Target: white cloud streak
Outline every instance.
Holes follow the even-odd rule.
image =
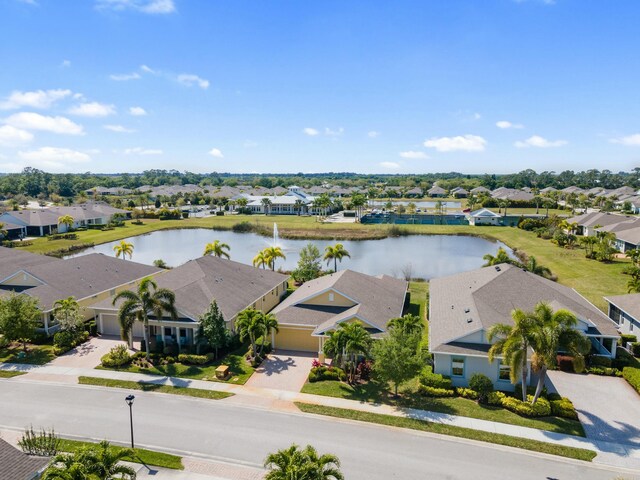
[[[538,148],[554,148],[563,146],[567,144],[568,142],[564,140],[559,140],[551,141],[537,135],[534,135],[523,141],[517,141],[514,145],[518,148],[527,148],[531,147]]]
[[[410,159],[426,159],[430,158],[426,153],[419,151],[402,151],[404,152],[399,152],[399,156],[403,158]]]
[[[121,125],[117,125],[109,124],[107,125],[103,125],[103,128],[110,131],[118,133],[134,133],[135,131],[134,129],[130,129]]]
[[[224,156],[221,150],[217,148],[213,148],[207,153],[210,155],[217,158],[224,158]]]
[[[129,110],[129,114],[133,116],[146,116],[147,114],[146,110],[141,107],[137,106],[135,107],[130,107]]]
[[[14,91],[4,100],[0,102],[0,109],[5,110],[17,109],[25,107],[41,109],[45,109],[49,108],[55,103],[72,94],[71,90],[65,89],[55,89],[51,90],[21,91]]]
[[[164,150],[158,149],[149,149],[138,147],[133,148],[127,148],[122,152],[126,155],[139,155],[143,156],[152,155],[162,155]]]
[[[626,146],[640,146],[640,133],[634,134],[627,136],[609,139],[611,143],[618,144]]]
[[[385,161],[379,163],[379,166],[385,169],[394,170],[396,170],[400,168],[400,164],[395,162]]]
[[[34,138],[33,134],[25,130],[20,129],[10,125],[4,125],[0,127],[0,146],[14,146],[22,144],[29,142]]]
[[[510,122],[510,121],[503,120],[501,121],[496,122],[496,126],[501,129],[520,129],[524,128],[524,125]]]
[[[91,157],[87,154],[82,152],[66,148],[50,147],[42,147],[38,149],[27,151],[19,151],[17,156],[21,159],[29,163],[29,165],[38,167],[43,169],[61,171],[68,171],[73,169],[72,165],[77,164],[83,164],[91,161]]]
[[[6,124],[21,129],[46,131],[59,134],[74,135],[83,135],[84,133],[82,126],[65,117],[59,116],[46,116],[32,112],[21,112],[12,115],[4,120]]]
[[[468,135],[449,137],[434,137],[425,141],[424,146],[429,148],[433,148],[440,152],[462,151],[473,152],[484,151],[487,142],[483,137],[474,135],[466,134]]]
[[[90,102],[77,105],[69,109],[68,113],[75,115],[87,117],[103,117],[115,114],[116,113],[115,106],[111,104],[104,104],[97,102]]]
[[[173,0],[96,0],[96,7],[98,10],[119,12],[129,10],[152,15],[167,14],[174,13],[176,8]]]
[[[309,136],[315,136],[319,135],[320,132],[317,129],[308,127],[303,129],[303,133],[304,133]]]
[[[191,74],[178,74],[177,79],[178,83],[189,87],[193,86],[197,86],[203,89],[207,89],[210,84],[208,80],[202,78],[197,75]]]

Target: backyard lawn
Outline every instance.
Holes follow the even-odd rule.
[[[377,383],[372,381],[355,388],[345,383],[337,381],[323,381],[305,384],[301,393],[314,394],[373,403],[381,403],[474,418],[545,430],[560,433],[579,436],[585,436],[582,425],[578,421],[555,417],[528,418],[520,416],[503,408],[479,404],[475,401],[459,397],[447,398],[440,398],[424,397],[415,393],[417,381],[413,384],[401,389],[402,397],[395,399]]]

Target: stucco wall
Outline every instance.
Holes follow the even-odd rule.
[[[299,303],[304,304],[315,305],[338,306],[344,306],[349,307],[355,305],[355,303],[347,298],[332,290],[318,295],[306,301]],[[330,300],[330,294],[333,294],[333,301]]]

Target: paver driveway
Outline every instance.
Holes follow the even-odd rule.
[[[312,363],[316,355],[312,353],[293,351],[285,351],[283,350],[270,354],[267,358],[256,370],[246,385],[252,387],[266,388],[299,392],[304,384],[312,367]]]
[[[113,336],[103,336],[92,338],[87,342],[75,348],[61,356],[54,359],[49,365],[63,367],[88,368],[94,368],[100,364],[101,357],[107,353],[115,346],[124,343],[119,337]]]
[[[548,375],[547,386],[550,391],[556,391],[571,400],[575,406],[588,438],[593,440],[619,443],[640,447],[640,396],[623,378],[573,374],[557,371],[550,371]]]

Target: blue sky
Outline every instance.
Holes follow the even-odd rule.
[[[530,168],[538,170],[590,169],[629,170],[640,164],[640,34],[640,2],[633,0],[452,0],[431,1],[317,0],[0,0],[0,171],[19,171],[27,165],[55,172],[135,172],[155,168],[211,172],[318,172],[413,173],[455,171],[470,173],[507,173]]]

